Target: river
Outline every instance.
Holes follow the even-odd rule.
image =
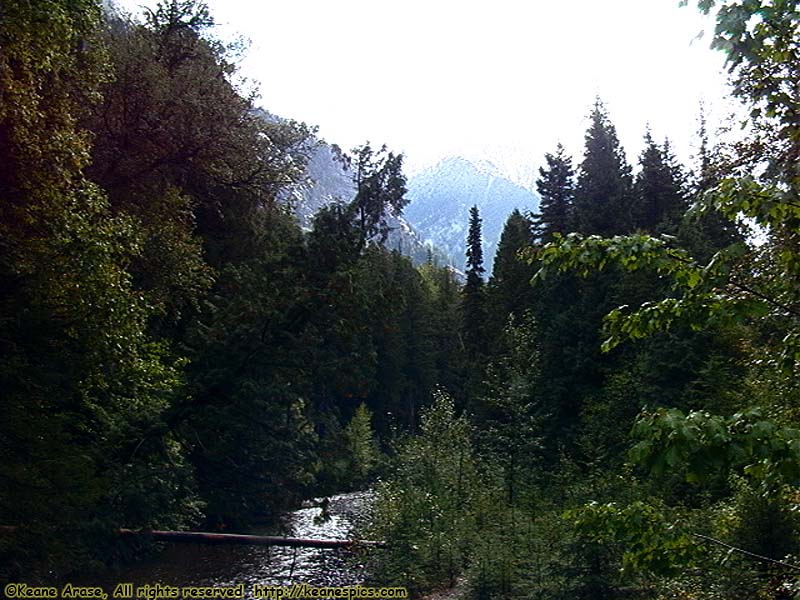
[[[145,585],[159,584],[180,587],[220,587],[244,584],[245,596],[250,597],[252,585],[291,585],[296,582],[317,586],[347,586],[363,583],[366,576],[367,553],[381,550],[321,549],[226,545],[182,544],[169,544],[154,561],[121,568],[103,578],[102,584],[109,592],[109,599],[116,583],[132,583],[135,590]],[[247,533],[321,539],[351,539],[366,521],[372,495],[368,492],[354,492],[330,497],[326,512],[319,507],[303,508],[286,513],[277,528],[257,530]]]

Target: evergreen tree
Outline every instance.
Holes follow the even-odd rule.
[[[312,219],[312,229],[307,237],[310,265],[313,274],[321,280],[337,271],[355,263],[359,256],[361,235],[353,219],[352,211],[350,206],[340,202],[334,202],[318,210]]]
[[[681,183],[682,175],[666,141],[663,147],[656,145],[648,129],[644,137],[645,147],[640,158],[641,169],[637,175],[634,187],[635,204],[633,214],[633,224],[635,229],[651,233],[676,233],[678,224],[687,207]]]
[[[554,459],[559,445],[572,454],[580,428],[581,415],[597,390],[602,388],[606,375],[612,367],[610,358],[600,353],[602,316],[617,304],[616,289],[619,279],[617,272],[604,272],[582,281],[570,273],[558,273],[539,283],[535,290],[535,315],[541,343],[541,383],[536,389],[537,403],[547,417],[542,420],[543,441],[548,458]],[[585,137],[586,145],[574,195],[572,228],[583,234],[613,235],[628,231],[632,225],[632,198],[630,169],[602,103],[597,99],[591,114],[591,123]],[[566,190],[562,197],[567,197],[568,170],[562,165],[559,189]]]
[[[715,159],[710,144],[707,126],[707,121],[704,107],[701,103],[700,109],[699,122],[699,127],[697,133],[699,140],[699,144],[695,177],[695,190],[701,193],[710,189],[717,183],[719,178],[717,174],[718,169],[715,164]]]
[[[334,270],[339,263],[356,261],[371,241],[381,246],[385,243],[390,230],[387,219],[390,214],[398,216],[409,201],[406,197],[406,179],[402,171],[402,154],[397,155],[388,151],[385,145],[376,153],[368,143],[353,149],[353,156],[342,156],[344,164],[353,169],[353,182],[357,193],[350,203],[334,202],[320,209],[314,217],[314,227],[310,242],[313,247],[312,255],[317,256],[326,270]]]
[[[210,525],[244,526],[255,517],[269,517],[307,494],[314,480],[315,446],[318,439],[310,421],[310,398],[315,374],[317,333],[313,327],[306,299],[309,294],[301,231],[289,216],[275,210],[265,210],[263,235],[259,239],[260,250],[250,260],[231,263],[219,271],[213,291],[205,301],[205,309],[189,327],[185,344],[190,360],[187,370],[192,392],[191,400],[173,409],[169,424],[182,434],[186,446],[191,447],[200,491],[206,502],[206,519]]]
[[[435,267],[431,265],[424,265],[419,269],[431,300],[431,336],[438,386],[451,394],[459,403],[463,404],[464,398],[463,382],[460,377],[464,364],[464,352],[458,335],[461,329],[460,297],[460,284],[452,267]]]
[[[492,275],[487,286],[487,331],[489,340],[494,340],[507,324],[509,315],[513,315],[519,322],[525,310],[531,307],[533,290],[530,282],[535,272],[534,267],[527,262],[520,260],[519,251],[530,246],[533,241],[533,230],[531,220],[516,209],[509,215],[497,246]]]
[[[615,128],[611,122],[601,101],[597,99],[590,115],[591,124],[586,134],[584,159],[580,166],[574,200],[576,229],[587,235],[595,235],[608,236],[631,232],[633,220],[631,196],[631,171],[617,137]]]
[[[368,242],[374,239],[381,245],[385,243],[389,230],[386,217],[389,210],[398,216],[409,200],[405,198],[406,188],[406,179],[402,172],[402,154],[389,153],[385,145],[376,153],[367,142],[363,146],[353,149],[354,158],[352,159],[356,192],[352,205],[355,221],[360,232],[359,249],[363,249]]]
[[[416,425],[419,407],[425,403],[436,382],[435,366],[430,326],[431,300],[420,276],[407,257],[375,247],[368,250],[361,267],[363,287],[369,294],[369,303],[366,317],[370,328],[371,344],[374,349],[375,371],[369,387],[368,404],[376,413],[376,427],[382,434],[388,434],[392,425],[406,430],[413,430]]]
[[[483,284],[483,274],[485,271],[483,263],[482,235],[481,230],[482,220],[479,215],[479,210],[475,204],[470,210],[469,214],[470,216],[466,250],[467,262],[466,260],[468,282],[472,281],[476,285]]]
[[[571,158],[567,154],[560,142],[557,146],[555,155],[548,153],[544,155],[548,168],[540,167],[539,172],[540,176],[536,183],[537,190],[540,196],[539,213],[536,218],[537,234],[544,243],[551,241],[555,232],[565,235],[574,229],[573,208],[574,184],[574,171]]]
[[[359,489],[369,483],[368,479],[378,462],[379,454],[372,426],[373,414],[363,402],[357,407],[353,416],[344,430],[344,434],[347,444],[349,458],[348,473],[354,486]]]
[[[716,252],[737,242],[742,242],[745,238],[735,221],[727,218],[717,211],[702,211],[699,215],[684,219],[679,232],[679,238],[694,257],[704,262],[708,261]],[[699,141],[698,153],[689,188],[691,200],[696,205],[702,205],[706,194],[720,183],[729,167],[725,165],[726,160],[721,148],[711,146],[704,109],[701,104],[697,136]]]
[[[539,407],[534,405],[535,389],[539,383],[538,336],[531,310],[518,316],[509,314],[505,325],[496,340],[486,372],[483,392],[478,403],[479,411],[476,421],[480,423],[482,449],[503,469],[508,503],[516,503],[520,489],[530,489],[523,481],[534,471],[533,464],[540,446],[541,423]]]
[[[463,290],[463,299],[462,306],[463,316],[462,333],[464,345],[469,359],[475,361],[485,354],[486,347],[485,334],[486,307],[485,302],[483,255],[482,245],[481,222],[477,206],[472,206],[469,211],[470,215],[466,254],[467,258],[466,283]]]

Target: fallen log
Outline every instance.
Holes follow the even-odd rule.
[[[386,543],[381,541],[357,540],[329,540],[238,534],[229,534],[206,532],[171,531],[155,530],[134,530],[121,528],[117,530],[118,534],[125,537],[145,536],[157,541],[184,543],[255,545],[270,546],[322,548],[386,547]]]

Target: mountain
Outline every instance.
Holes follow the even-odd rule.
[[[349,202],[355,196],[355,185],[342,153],[339,147],[317,140],[310,150],[310,156],[307,164],[304,183],[294,189],[292,195],[292,203],[294,211],[302,228],[307,230],[311,228],[314,214],[323,207],[334,202]]]
[[[516,208],[523,212],[538,210],[539,199],[537,195],[503,177],[491,163],[485,162],[476,164],[459,157],[450,157],[410,178],[408,182],[408,195],[410,202],[403,213],[405,217],[426,242],[440,248],[453,258],[453,265],[462,272],[465,267],[465,254],[469,209],[473,204],[478,206],[482,220],[483,247],[486,270],[490,273],[498,241],[508,215]]]

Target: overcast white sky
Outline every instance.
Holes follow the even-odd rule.
[[[271,112],[318,126],[321,137],[348,149],[367,140],[406,154],[406,171],[412,173],[450,155],[489,160],[516,179],[529,184],[544,155],[560,140],[579,163],[589,111],[597,94],[604,100],[631,162],[636,162],[647,122],[658,140],[668,135],[684,162],[692,155],[700,101],[704,99],[713,119],[726,114],[723,55],[708,48],[712,23],[691,6],[680,9],[676,0],[212,0],[208,3],[219,26],[215,34],[226,40],[241,35],[250,40],[250,47],[240,64],[243,75],[261,82],[261,105]],[[135,15],[139,6],[155,6],[156,0],[116,0]],[[693,40],[705,28],[706,38]]]

